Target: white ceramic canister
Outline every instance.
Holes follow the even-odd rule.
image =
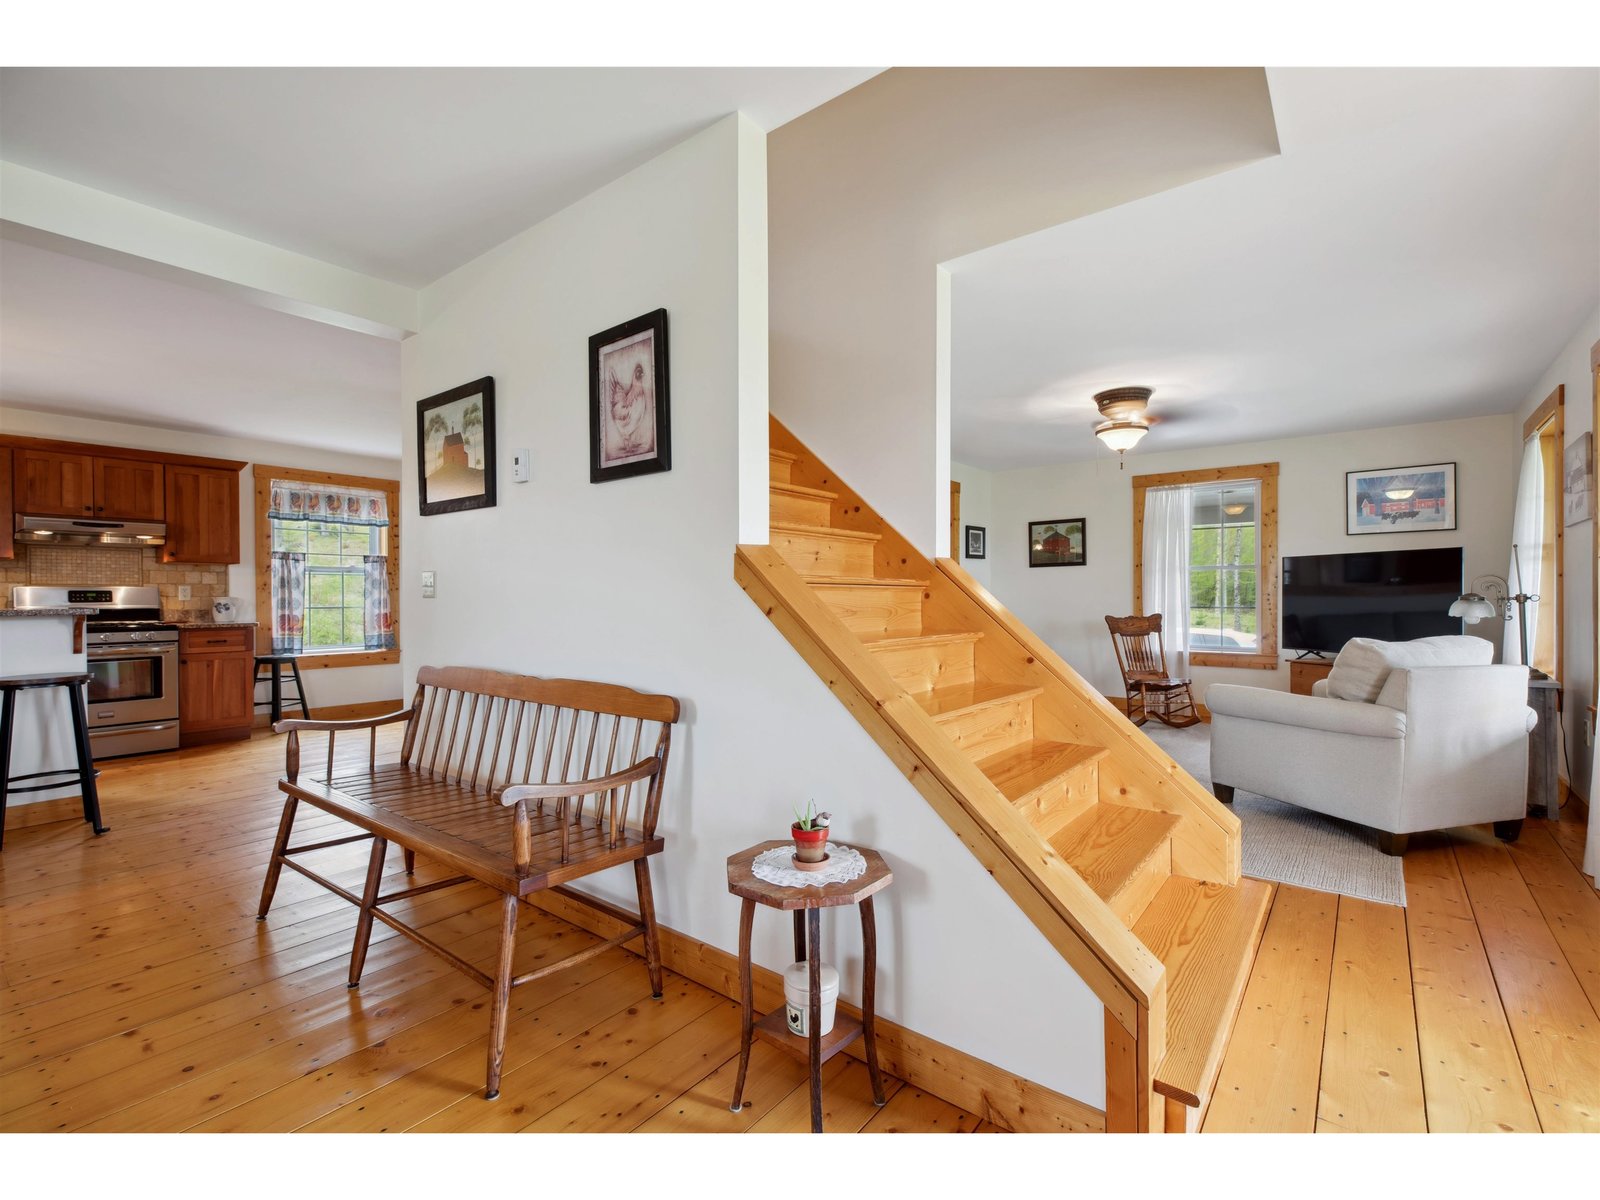
[[[784,968],[784,987],[787,1009],[787,1024],[790,1033],[804,1037],[809,1037],[809,962],[796,962]],[[839,972],[825,963],[820,966],[821,996],[820,1035],[827,1035],[833,1029],[839,988]]]

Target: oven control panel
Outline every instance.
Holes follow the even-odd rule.
[[[109,589],[67,589],[67,604],[109,604],[113,602],[113,592]]]

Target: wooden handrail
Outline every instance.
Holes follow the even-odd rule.
[[[770,546],[742,545],[736,549],[735,574],[738,581],[825,680],[1036,926],[1081,976],[1124,1029],[1143,1034],[1151,1052],[1158,1057],[1164,1044],[1165,968],[1035,830],[968,757],[960,752],[922,707],[896,685],[873,655],[814,594],[801,577]]]

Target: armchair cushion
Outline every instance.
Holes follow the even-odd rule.
[[[1376,702],[1391,671],[1397,668],[1489,665],[1493,660],[1493,645],[1484,639],[1462,636],[1440,636],[1401,642],[1389,642],[1364,638],[1353,638],[1341,649],[1329,674],[1327,693],[1330,698],[1371,704]]]
[[[1234,717],[1326,732],[1391,739],[1406,737],[1407,715],[1397,709],[1375,704],[1355,704],[1325,697],[1296,695],[1271,689],[1237,685],[1215,684],[1206,691],[1206,704],[1214,716]]]

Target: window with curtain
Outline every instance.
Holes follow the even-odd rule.
[[[1271,667],[1277,664],[1277,463],[1259,464],[1134,477],[1136,611],[1147,614],[1162,613],[1169,660],[1177,649],[1187,666]],[[1181,674],[1185,668],[1169,662],[1169,668]]]
[[[273,478],[269,488],[272,626],[274,652],[302,654],[395,649],[391,612],[387,549],[390,518],[385,492]]]

